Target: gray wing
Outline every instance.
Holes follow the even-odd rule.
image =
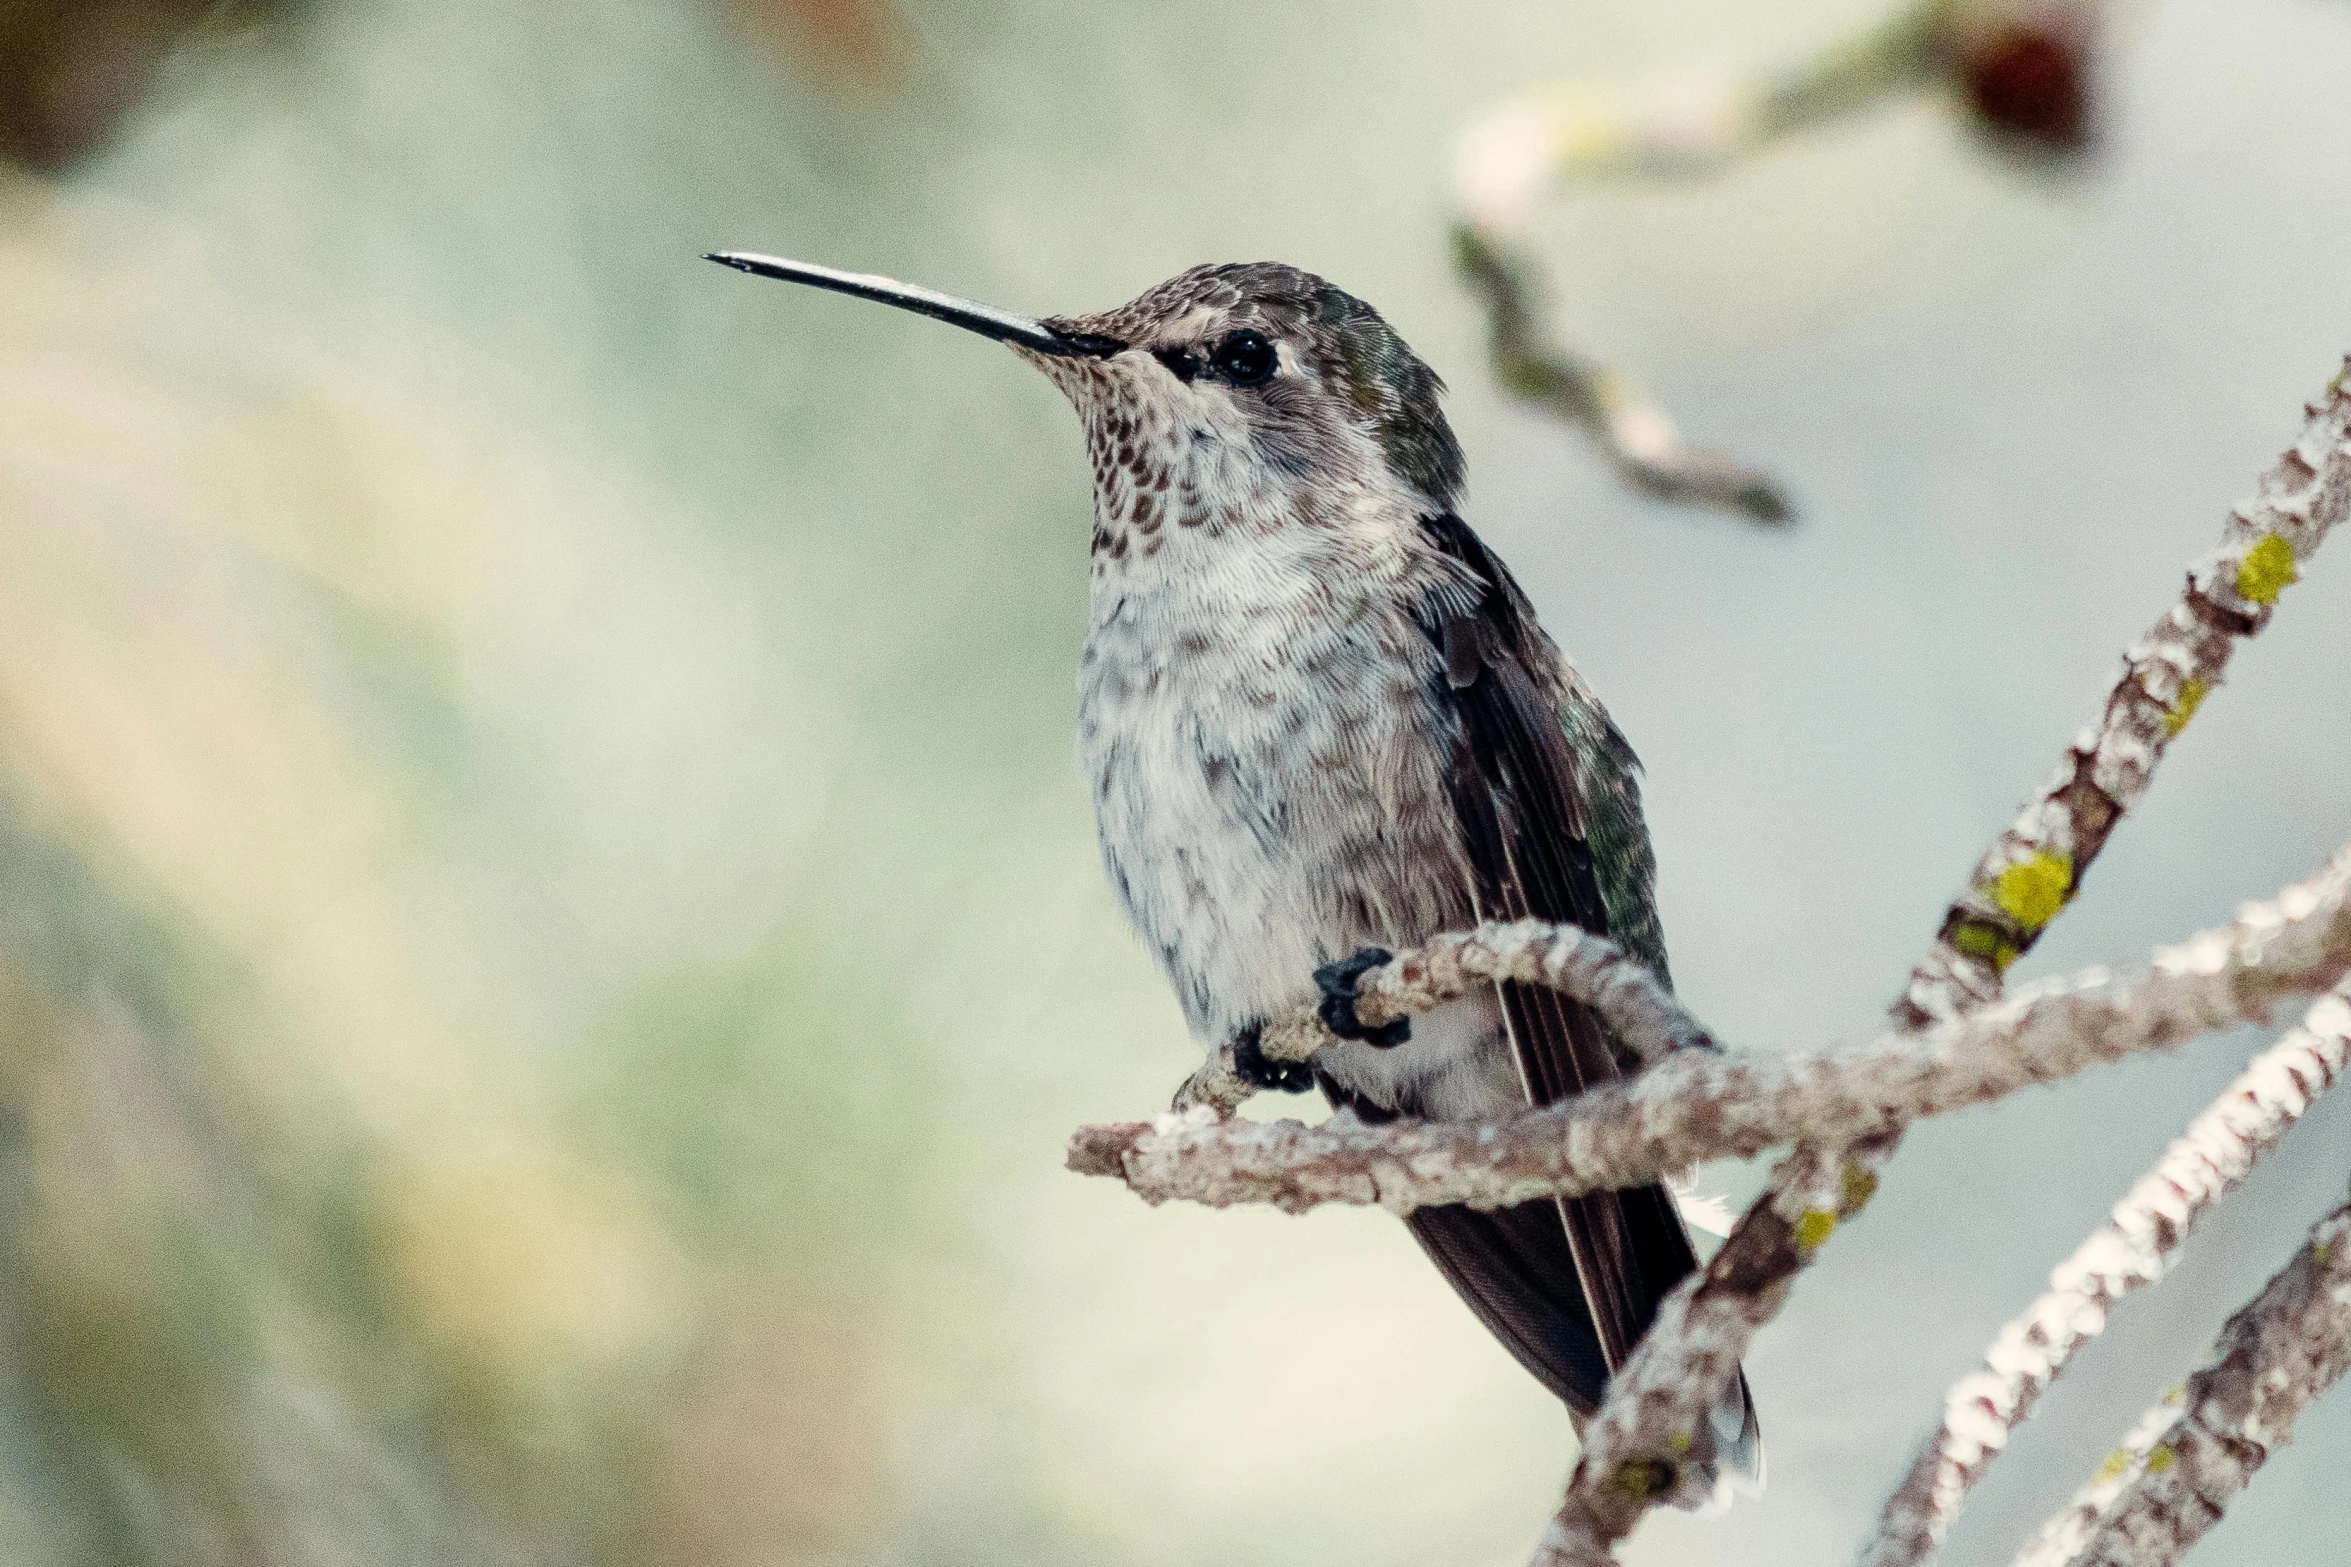
[[[1654,862],[1639,807],[1635,760],[1623,737],[1563,663],[1507,570],[1458,517],[1425,520],[1423,533],[1473,579],[1477,598],[1432,604],[1425,624],[1444,652],[1439,700],[1457,719],[1452,797],[1486,917],[1565,921],[1610,937],[1665,976],[1664,951],[1653,898]],[[1482,1214],[1458,1207],[1424,1210],[1413,1218],[1421,1243],[1481,1318],[1535,1375],[1572,1406],[1587,1413],[1654,1315],[1662,1296],[1697,1265],[1687,1233],[1664,1188],[1653,1185]],[[1622,1078],[1617,1046],[1594,1013],[1553,990],[1502,985],[1502,1006],[1531,1102],[1548,1103]],[[1742,1425],[1753,1422],[1741,1382]]]

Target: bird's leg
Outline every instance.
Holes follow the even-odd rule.
[[[1234,1073],[1255,1088],[1293,1093],[1307,1092],[1315,1085],[1309,1062],[1268,1057],[1261,1048],[1263,1024],[1254,1022],[1239,1030],[1230,1044]]]
[[[1357,1018],[1358,982],[1365,972],[1391,962],[1394,954],[1377,947],[1366,947],[1348,958],[1323,965],[1315,971],[1315,979],[1323,994],[1318,1013],[1324,1024],[1340,1039],[1361,1041],[1379,1048],[1392,1048],[1411,1039],[1410,1018],[1399,1018],[1379,1028],[1368,1027]]]

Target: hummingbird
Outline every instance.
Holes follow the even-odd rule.
[[[1355,981],[1396,948],[1485,920],[1546,919],[1604,935],[1669,983],[1635,753],[1502,562],[1460,516],[1467,464],[1440,406],[1441,380],[1372,306],[1308,272],[1278,263],[1199,265],[1102,314],[1033,318],[878,276],[732,251],[708,260],[909,310],[1005,343],[1053,382],[1081,416],[1093,477],[1089,622],[1078,674],[1078,739],[1108,878],[1134,929],[1169,978],[1193,1034],[1260,1088],[1321,1093],[1364,1121],[1495,1116],[1621,1080],[1635,1064],[1592,1010],[1550,989],[1506,983],[1375,1030],[1354,1017]],[[1405,1221],[1427,1255],[1486,1327],[1583,1426],[1670,1288],[1697,1266],[1688,1230],[1664,1186],[1652,1185],[1493,1209],[1424,1207]],[[1671,1490],[1688,1506],[1761,1484],[1761,1430],[1743,1372],[1721,1393]],[[1339,1038],[1304,1064],[1273,1060],[1259,1046],[1268,1020],[1313,1004]]]

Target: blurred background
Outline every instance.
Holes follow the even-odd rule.
[[[1155,1210],[1059,1167],[1074,1125],[1154,1111],[1197,1057],[1102,882],[1070,733],[1089,506],[1075,418],[1007,352],[900,314],[742,279],[695,258],[732,245],[881,270],[1032,311],[1101,309],[1198,260],[1283,258],[1372,299],[1449,379],[1483,529],[1644,753],[1675,972],[1725,1040],[1779,1049],[1868,1034],[1962,878],[2351,346],[2351,9],[2330,0],[2143,0],[2108,17],[2072,157],[2015,157],[1947,87],[1905,94],[1696,181],[1554,191],[1526,221],[1564,335],[1641,378],[1690,433],[1768,468],[1802,512],[1786,531],[1631,495],[1569,430],[1502,397],[1446,246],[1454,139],[1500,101],[1551,87],[1782,66],[1871,26],[1884,0],[1306,0],[307,0],[6,0],[0,39],[0,1561],[34,1564],[1494,1564],[1523,1560],[1573,1459],[1569,1426],[1379,1213]],[[1716,1520],[1653,1519],[1628,1563],[1820,1563],[1853,1550],[1952,1380],[2257,1043],[2239,1036],[1922,1128],[1749,1362],[1771,1445],[1771,1490]],[[2351,543],[2323,554],[2187,735],[2029,971],[2131,959],[2307,872],[2351,834]],[[1953,1565],[2002,1562],[2343,1192],[2351,1103],[2322,1108],[2049,1400],[1950,1544]],[[2214,1565],[2305,1557],[2310,1519],[2340,1520],[2351,1400],[2321,1405],[2201,1552]],[[1739,1199],[1760,1169],[1705,1173]]]

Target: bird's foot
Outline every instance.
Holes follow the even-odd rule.
[[[1356,1010],[1360,998],[1358,983],[1363,973],[1391,962],[1394,954],[1378,947],[1366,947],[1348,958],[1323,965],[1315,971],[1315,979],[1323,994],[1318,1013],[1324,1024],[1340,1039],[1361,1041],[1378,1048],[1392,1048],[1411,1039],[1410,1018],[1400,1018],[1378,1028],[1369,1027],[1359,1020]]]
[[[1250,1024],[1235,1036],[1231,1048],[1235,1073],[1254,1088],[1302,1094],[1315,1086],[1313,1073],[1309,1062],[1268,1057],[1261,1048],[1262,1024]]]

